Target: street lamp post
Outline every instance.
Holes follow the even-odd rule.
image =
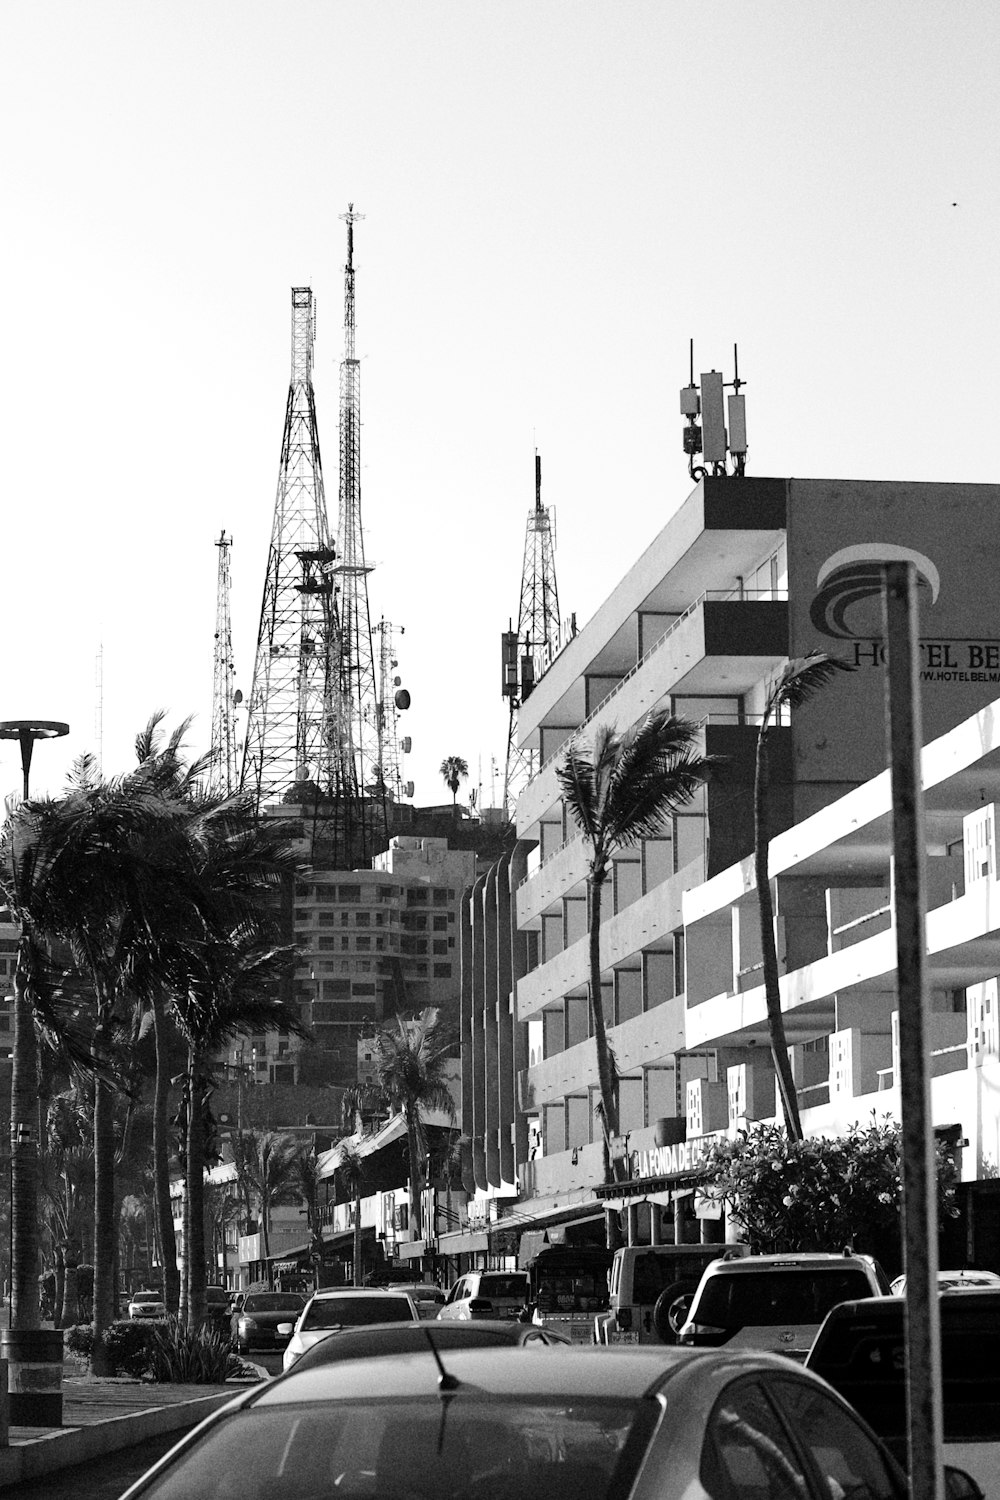
[[[32,1138],[31,1119],[22,1118],[19,1106],[21,1060],[19,1042],[21,1028],[31,1026],[31,1018],[15,991],[13,1024],[14,1034],[11,1100],[10,1157],[10,1241],[9,1246],[10,1268],[10,1303],[9,1326],[13,1329],[17,1310],[14,1305],[14,1263],[22,1258],[19,1236],[15,1234],[14,1193],[16,1179],[20,1188],[22,1171],[32,1171],[26,1160],[33,1152],[37,1159],[39,1141]],[[69,733],[69,725],[64,722],[38,719],[0,721],[0,739],[17,740],[20,745],[23,780],[23,796],[26,801],[29,795],[29,775],[33,748],[35,740],[62,737]],[[30,1276],[34,1277],[36,1266],[31,1266]],[[12,860],[16,879],[16,860]],[[28,1303],[37,1310],[37,1303]]]

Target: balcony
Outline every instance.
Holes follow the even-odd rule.
[[[601,966],[605,973],[648,949],[672,949],[674,931],[681,926],[681,901],[684,890],[704,879],[704,860],[700,858],[691,862],[682,870],[601,924]],[[575,991],[585,990],[589,982],[589,940],[586,935],[517,982],[517,1020],[526,1021],[546,1006]]]
[[[643,1065],[649,1065],[674,1054],[683,1047],[683,997],[672,997],[640,1015],[609,1029],[609,1037],[622,1075],[636,1072]],[[592,1037],[551,1056],[518,1074],[519,1109],[530,1110],[559,1101],[571,1093],[578,1093],[598,1085],[595,1044]]]
[[[660,705],[667,696],[742,695],[782,663],[788,655],[788,613],[787,592],[737,596],[731,591],[707,591],[686,608],[588,716],[545,761],[519,799],[517,809],[518,836],[530,837],[530,831],[560,797],[555,770],[569,740],[577,734],[588,735],[600,726],[613,725],[623,730]]]

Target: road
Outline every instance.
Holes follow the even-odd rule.
[[[0,1491],[0,1500],[117,1500],[120,1495],[180,1439],[182,1433],[177,1432],[146,1441],[136,1447],[122,1450],[105,1457]],[[251,1359],[272,1374],[281,1373],[281,1355],[254,1351]]]

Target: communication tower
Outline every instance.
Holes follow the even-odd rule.
[[[745,400],[740,388],[746,384],[738,375],[738,348],[734,344],[734,379],[724,383],[722,372],[714,370],[700,374],[700,385],[695,385],[693,339],[689,347],[689,384],[680,391],[680,413],[686,420],[683,436],[683,451],[688,457],[689,475],[698,482],[707,475],[744,477],[747,451]],[[723,392],[726,385],[734,393],[727,398],[725,411]],[[700,454],[702,463],[696,461]]]
[[[230,605],[230,549],[233,541],[224,530],[215,544],[218,550],[216,627],[215,632],[210,786],[212,790],[227,796],[237,789],[239,777],[238,753],[235,720],[236,710],[243,696],[235,687],[235,668],[233,652]]]
[[[291,370],[273,522],[249,706],[241,785],[252,795],[258,808],[287,794],[293,786],[311,787],[316,796],[342,790],[337,669],[339,658],[336,606],[332,576],[334,553],[330,544],[312,378],[316,307],[310,287],[292,289]]]
[[[399,664],[396,658],[392,623],[382,618],[374,629],[379,638],[379,691],[377,707],[378,760],[376,773],[389,801],[397,801],[413,796],[413,783],[403,781],[402,756],[409,753],[412,743],[409,736],[400,738],[398,714],[409,707],[410,696],[396,672]]]
[[[364,216],[354,211],[352,202],[342,217],[347,225],[347,258],[345,268],[344,316],[344,354],[340,368],[340,469],[337,556],[332,569],[339,595],[340,645],[340,688],[346,749],[359,791],[376,799],[384,799],[382,780],[379,774],[380,754],[377,699],[367,579],[372,568],[366,563],[361,513],[360,404],[360,366],[355,347],[355,273],[353,261],[353,224]]]
[[[538,677],[560,645],[560,622],[554,558],[555,538],[555,511],[541,504],[541,458],[535,453],[535,506],[528,514],[523,558],[518,628],[502,634],[503,679],[502,692],[509,703],[509,723],[502,805],[508,818],[518,796],[536,769],[534,753],[517,744],[517,709],[529,696]]]

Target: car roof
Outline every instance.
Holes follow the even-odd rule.
[[[551,1397],[612,1398],[633,1401],[656,1391],[678,1373],[695,1364],[723,1366],[735,1375],[767,1366],[787,1375],[790,1365],[786,1356],[754,1350],[689,1349],[669,1346],[617,1348],[558,1344],[543,1349],[511,1348],[498,1358],[494,1347],[441,1349],[441,1358],[447,1373],[458,1380],[458,1395],[464,1386],[479,1396],[524,1400]],[[439,1394],[440,1368],[430,1351],[336,1362],[296,1371],[247,1393],[245,1405],[262,1406],[364,1399],[390,1399]]]
[[[407,1296],[406,1286],[398,1284],[390,1287],[367,1288],[361,1287],[326,1288],[318,1290],[312,1294],[312,1300],[327,1300],[359,1297],[368,1300],[375,1298]]]
[[[751,1255],[729,1259],[722,1258],[708,1267],[709,1272],[723,1269],[741,1274],[747,1274],[759,1269],[774,1269],[784,1267],[796,1268],[800,1266],[807,1269],[822,1266],[848,1266],[860,1263],[869,1266],[872,1258],[862,1254],[831,1252],[790,1252]]]

